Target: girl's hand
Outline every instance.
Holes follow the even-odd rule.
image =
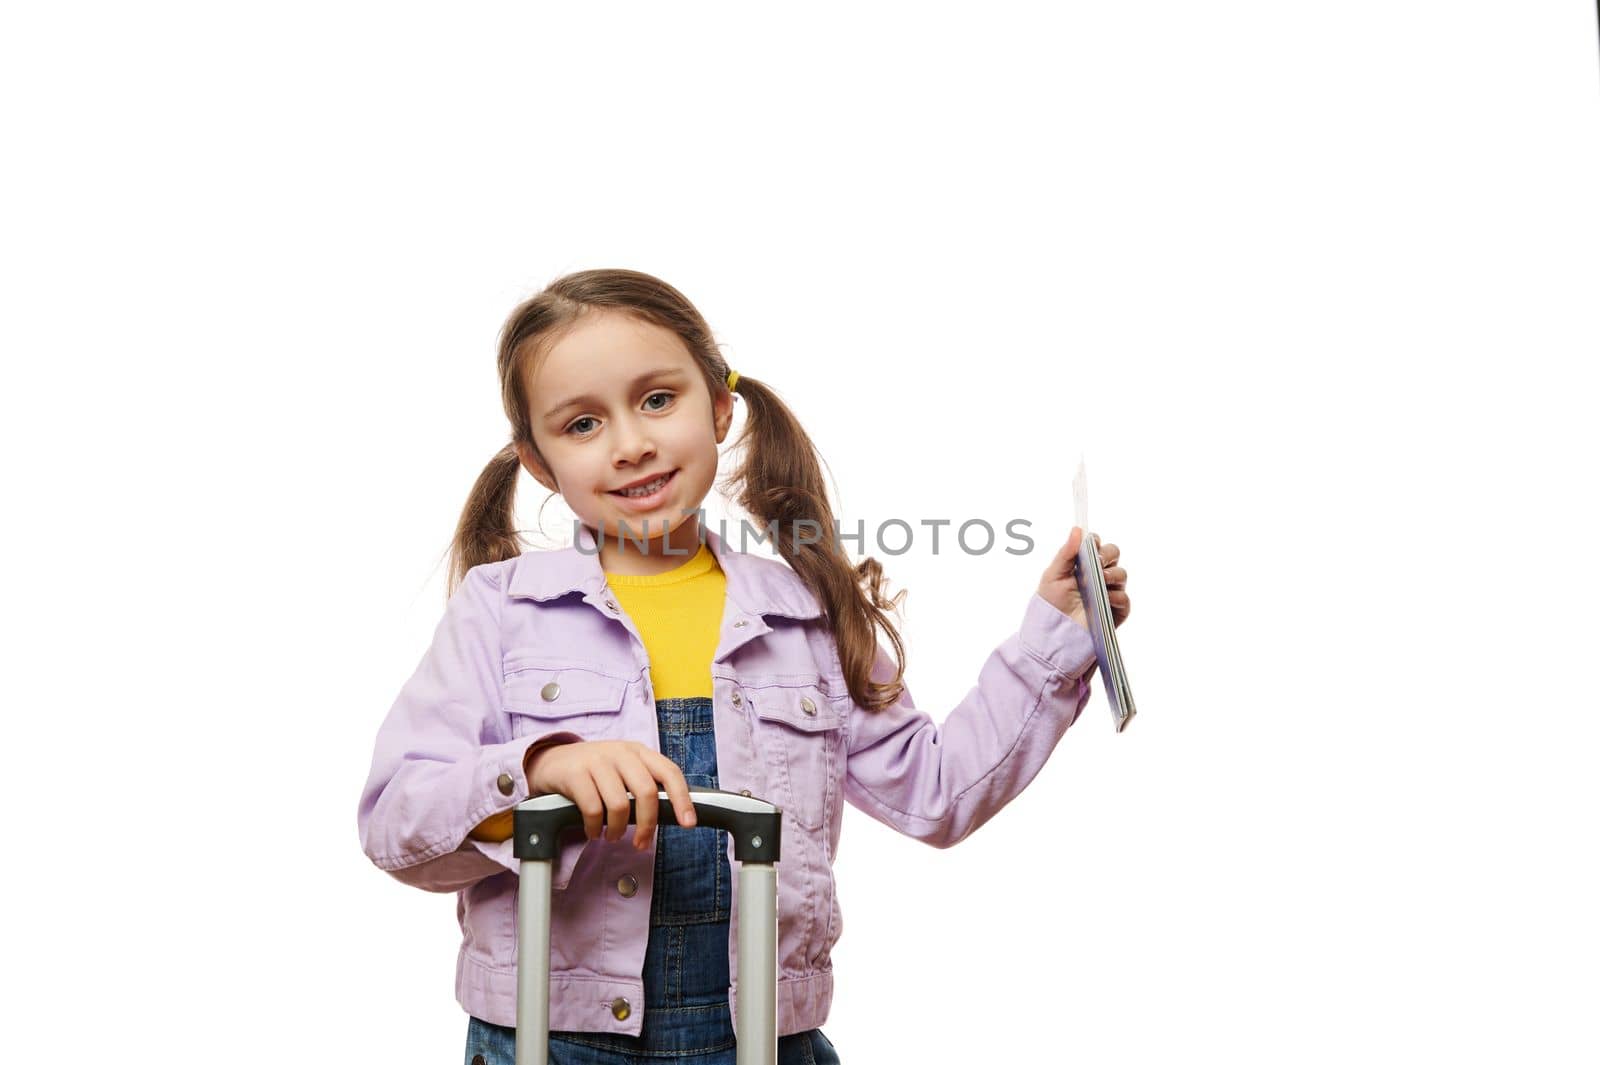
[[[635,798],[635,849],[642,851],[650,847],[659,815],[658,783],[667,791],[679,824],[691,828],[695,823],[695,813],[685,777],[679,767],[663,754],[634,741],[582,741],[554,745],[537,751],[528,768],[529,791],[532,795],[558,793],[572,800],[582,812],[586,837],[590,840],[600,839],[604,817],[607,842],[619,841],[628,824],[630,790]]]
[[[1077,558],[1083,530],[1075,525],[1066,543],[1052,560],[1041,579],[1038,591],[1043,598],[1088,629],[1087,614],[1078,589],[1076,576]],[[1125,568],[1111,566],[1120,557],[1120,549],[1115,545],[1102,545],[1096,534],[1094,538],[1102,562],[1114,627],[1120,626],[1130,613],[1131,604],[1126,590],[1127,572]]]

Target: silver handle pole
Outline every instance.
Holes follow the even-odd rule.
[[[781,854],[781,809],[766,801],[723,790],[689,786],[699,828],[729,831],[739,865],[737,962],[741,987],[735,1021],[737,1065],[777,1065],[776,999],[778,932],[777,864]],[[519,858],[517,925],[518,946],[515,1065],[548,1065],[551,917],[554,865],[560,853],[559,833],[582,823],[581,813],[570,799],[557,794],[529,798],[515,807],[513,851]],[[676,812],[666,791],[658,790],[660,824],[676,824]],[[630,792],[629,824],[636,824],[635,800]]]
[[[524,860],[520,864],[517,917],[517,945],[518,949],[515,1060],[516,1065],[548,1065],[550,945],[550,920],[553,868],[553,861]]]
[[[740,910],[737,953],[741,987],[736,1020],[736,1065],[777,1065],[776,999],[778,923],[776,867],[769,863],[746,862],[741,864],[738,877],[739,906]]]

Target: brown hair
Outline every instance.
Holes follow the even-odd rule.
[[[736,391],[748,404],[747,423],[734,445],[750,444],[726,483],[737,486],[736,502],[767,528],[780,555],[818,598],[837,649],[846,686],[857,707],[870,712],[885,709],[899,697],[904,677],[904,645],[888,611],[899,608],[906,591],[886,599],[882,566],[872,557],[852,565],[841,546],[822,476],[820,455],[792,412],[766,384],[740,373]],[[461,514],[450,551],[449,596],[473,566],[519,556],[525,546],[514,524],[515,491],[521,464],[518,445],[546,466],[534,442],[526,384],[535,360],[592,308],[623,313],[676,333],[698,365],[714,397],[725,389],[729,368],[700,312],[675,288],[649,274],[625,269],[594,269],[564,275],[514,309],[501,330],[497,366],[512,439],[489,462],[476,481]],[[884,628],[894,648],[895,676],[886,684],[870,678],[878,650],[876,628]],[[810,537],[795,536],[801,522],[816,532]]]

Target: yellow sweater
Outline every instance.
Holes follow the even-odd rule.
[[[717,646],[725,603],[726,579],[708,545],[701,543],[697,552],[676,568],[653,576],[606,573],[607,585],[640,632],[650,665],[651,683],[655,699],[713,696],[710,665]],[[468,834],[471,838],[495,842],[510,838],[513,818],[511,808],[489,816]]]
[[[712,696],[710,665],[716,649],[725,602],[726,579],[707,544],[701,543],[696,554],[674,569],[655,575],[606,574],[608,586],[640,632],[649,659],[653,694],[656,699]]]

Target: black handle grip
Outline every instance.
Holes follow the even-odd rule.
[[[689,789],[697,820],[695,828],[728,830],[734,841],[734,857],[738,862],[773,863],[779,861],[781,841],[781,809],[771,803],[739,793],[691,785]],[[565,796],[553,794],[528,798],[514,809],[513,853],[519,860],[554,861],[560,856],[562,832],[583,825],[582,813],[574,802]],[[677,814],[666,791],[658,789],[659,823],[679,825]],[[637,824],[636,799],[630,794],[627,824]]]

